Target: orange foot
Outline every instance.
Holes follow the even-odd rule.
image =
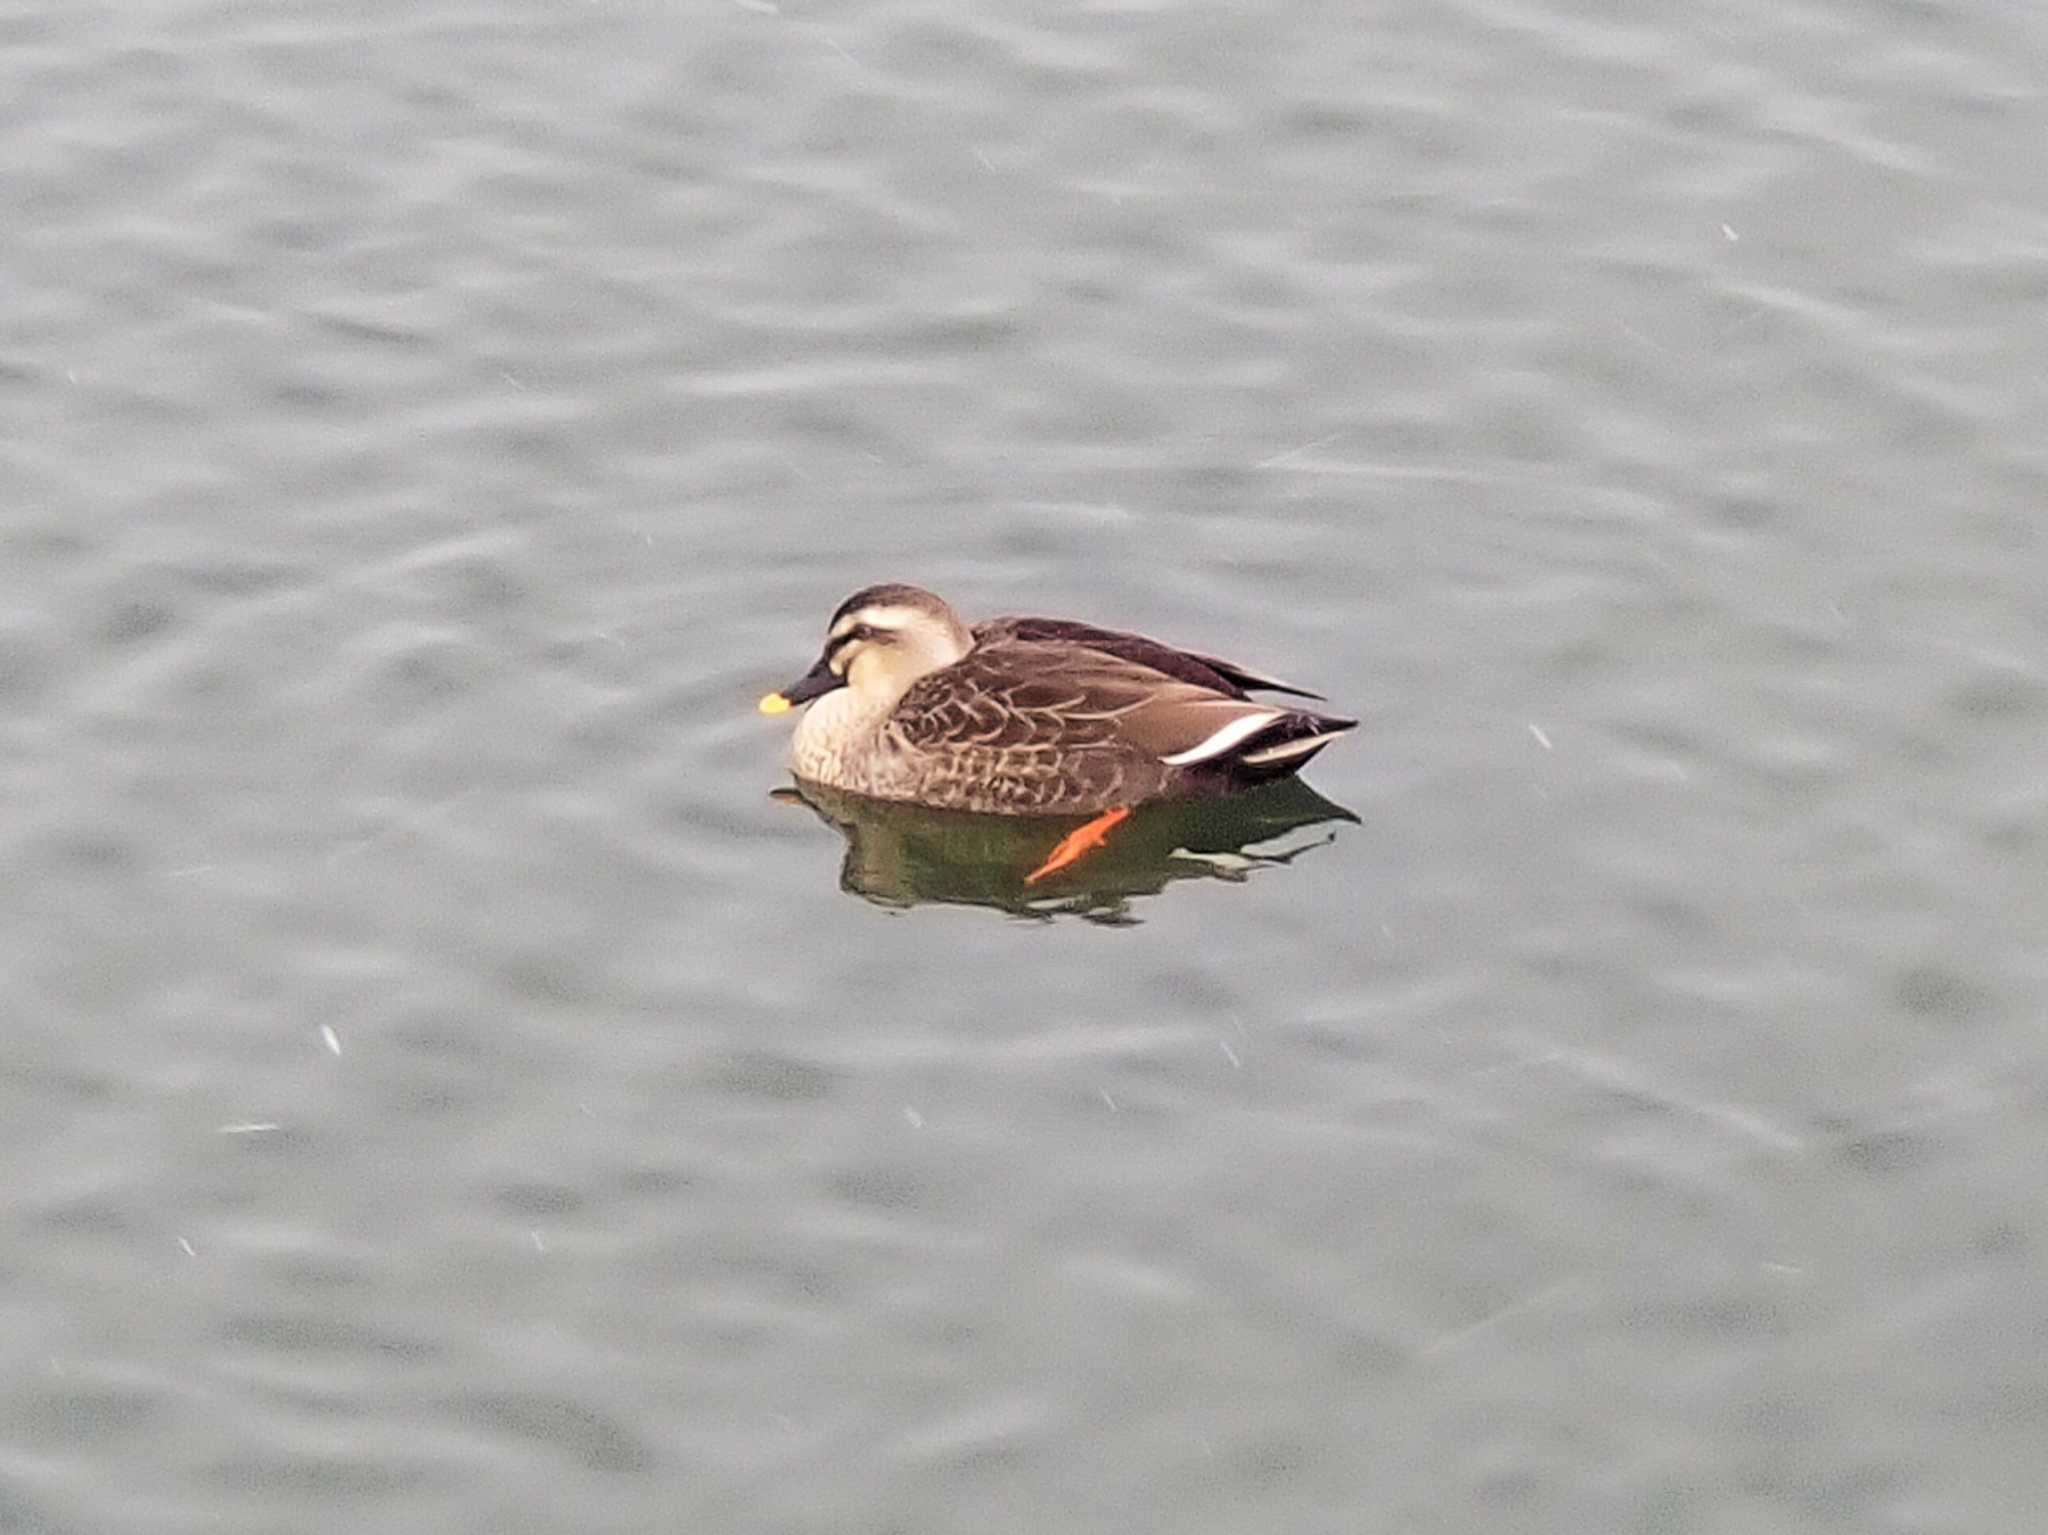
[[[1033,884],[1074,863],[1090,851],[1103,845],[1110,830],[1130,815],[1130,807],[1114,807],[1067,834],[1054,848],[1042,864],[1026,876],[1025,884]]]

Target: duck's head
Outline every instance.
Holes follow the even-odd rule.
[[[777,714],[845,686],[876,712],[886,712],[921,677],[962,659],[974,645],[972,634],[946,602],[928,591],[904,584],[882,584],[862,589],[845,600],[831,617],[823,650],[813,667],[793,684],[764,696],[758,705],[762,713]]]

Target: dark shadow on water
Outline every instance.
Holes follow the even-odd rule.
[[[773,791],[777,799],[806,805],[847,839],[840,880],[842,888],[877,904],[899,909],[929,903],[981,906],[1039,920],[1068,915],[1107,925],[1135,924],[1132,903],[1183,879],[1218,879],[1241,883],[1260,870],[1279,866],[1335,840],[1334,824],[1359,819],[1296,778],[1226,798],[1143,806],[1111,830],[1104,844],[1036,883],[1027,882],[1065,835],[1087,818],[1002,817],[938,810],[870,799],[803,783]]]

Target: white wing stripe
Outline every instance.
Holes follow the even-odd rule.
[[[1262,766],[1308,754],[1321,748],[1337,738],[1342,732],[1326,732],[1302,738],[1245,754],[1240,760],[1247,766]]]
[[[1223,755],[1283,717],[1282,711],[1261,711],[1233,719],[1194,746],[1161,759],[1165,764],[1177,766],[1198,763]]]

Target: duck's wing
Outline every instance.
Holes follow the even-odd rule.
[[[988,753],[1019,763],[1056,756],[1069,763],[1100,757],[1120,760],[1163,783],[1173,769],[1258,774],[1256,770],[1289,771],[1356,722],[1257,702],[1064,637],[1058,644],[1011,638],[987,638],[958,663],[927,676],[910,689],[892,716],[891,725],[911,748],[955,757]]]
[[[1324,696],[1216,656],[1172,646],[1142,635],[1061,619],[1027,616],[1008,616],[988,620],[972,628],[978,643],[1017,641],[1077,645],[1142,665],[1165,675],[1241,699],[1252,690],[1277,692],[1317,700]]]

